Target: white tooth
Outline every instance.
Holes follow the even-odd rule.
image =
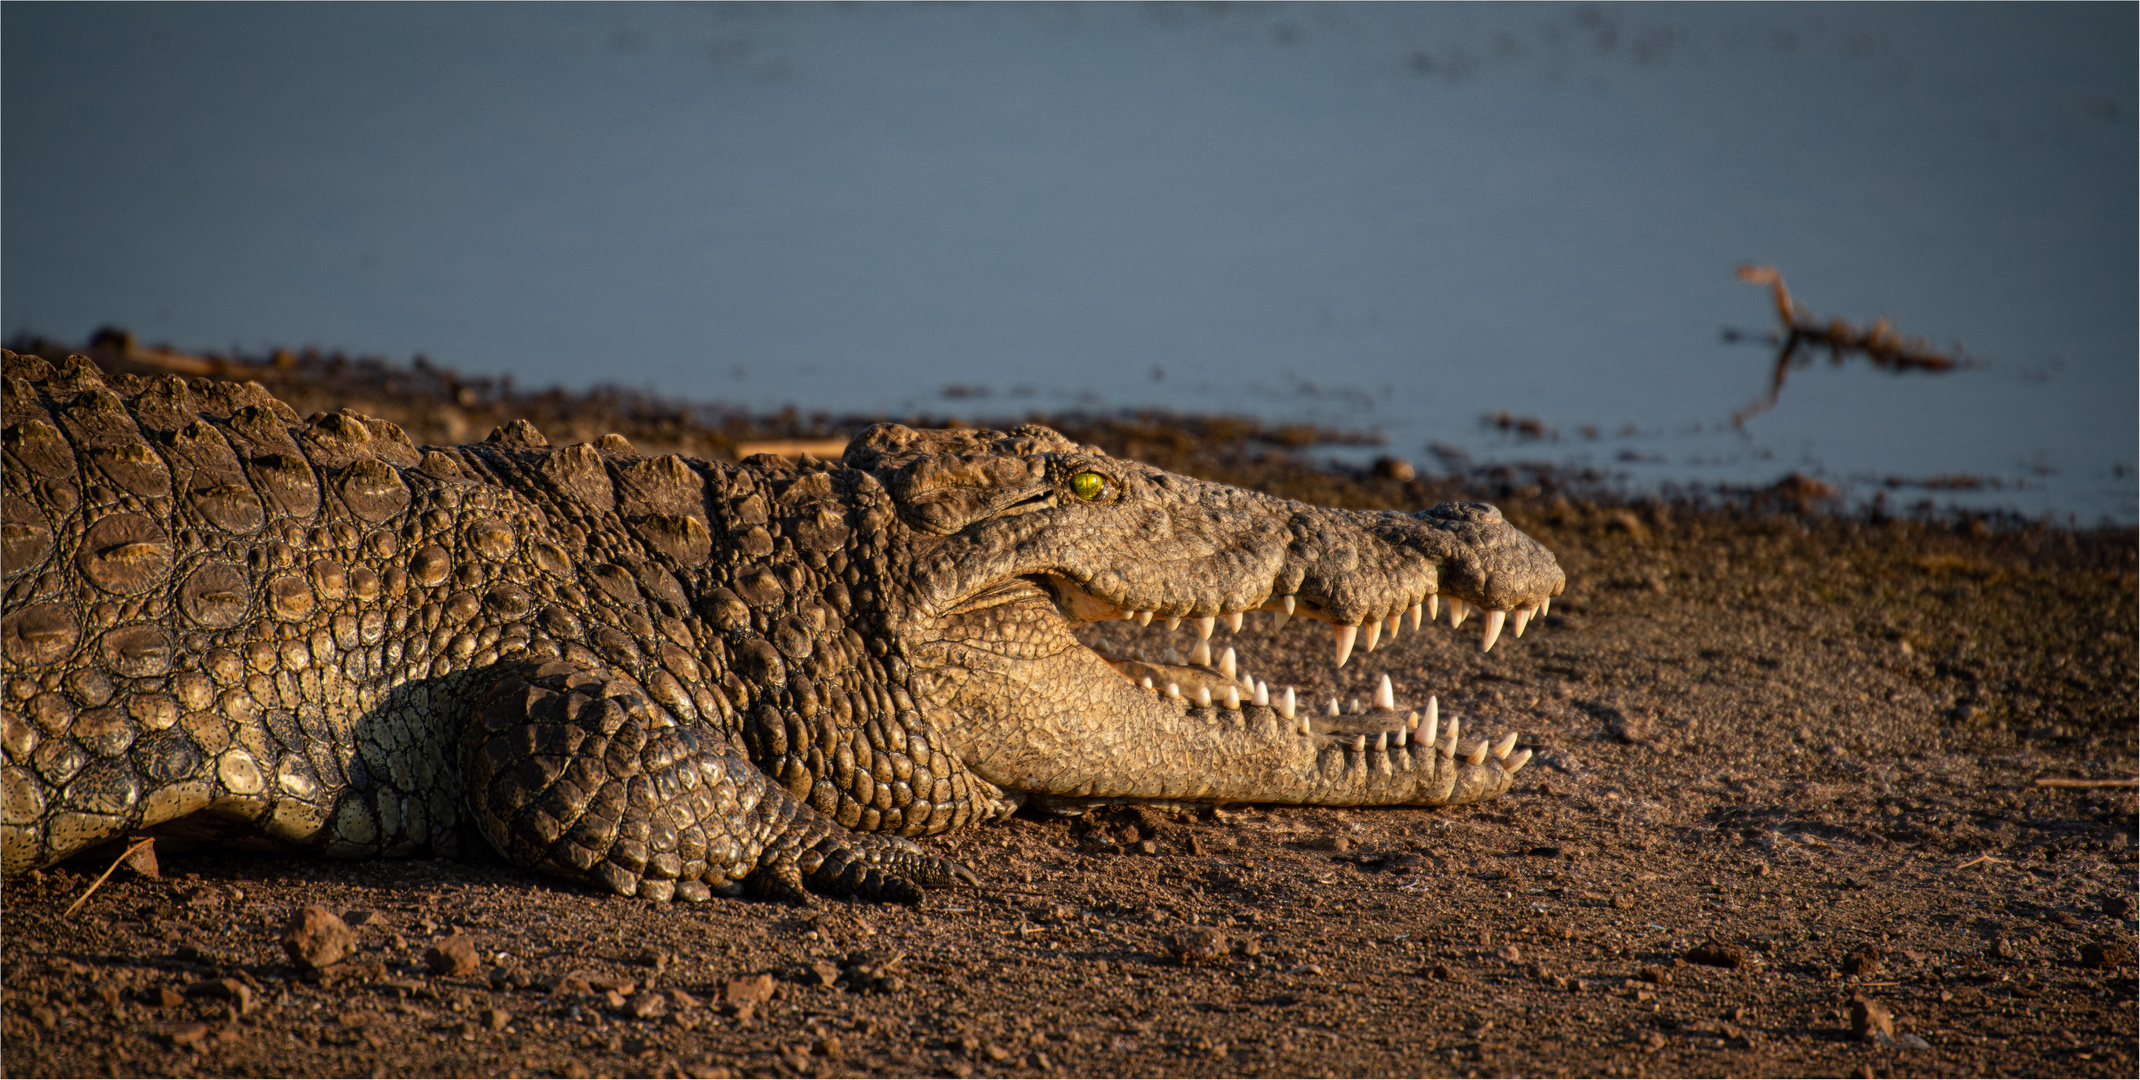
[[[1360,627],[1341,625],[1334,627],[1335,641],[1335,666],[1341,668],[1349,660]]]
[[[1211,616],[1204,616],[1194,620],[1195,626],[1200,638],[1207,641],[1215,628],[1215,618]]]
[[[1201,666],[1210,666],[1213,659],[1208,641],[1199,641],[1192,650],[1190,656],[1190,663]]]
[[[1253,701],[1254,705],[1266,707],[1270,706],[1270,697],[1266,683],[1258,682],[1255,687]]]
[[[1516,732],[1510,732],[1494,744],[1492,752],[1497,759],[1506,759],[1515,746],[1518,736]]]
[[[1420,725],[1420,740],[1423,745],[1432,745],[1439,739],[1439,731],[1438,703],[1436,696],[1430,695]]]
[[[1282,629],[1290,619],[1290,614],[1282,611],[1271,612],[1270,631],[1274,633]]]
[[[1237,634],[1242,631],[1244,618],[1243,612],[1235,611],[1224,616],[1230,632]]]
[[[1459,628],[1467,615],[1470,605],[1459,597],[1452,596],[1449,600],[1449,605],[1450,624],[1452,629]]]
[[[1379,751],[1386,751],[1389,743],[1389,734],[1386,730],[1379,733],[1376,742],[1376,749]]]
[[[1438,594],[1429,594],[1424,602],[1427,621],[1433,621],[1438,618],[1439,610],[1439,599]]]
[[[1170,647],[1161,654],[1162,662],[1171,665],[1179,665],[1183,662],[1178,650]]]
[[[1538,613],[1541,618],[1550,613],[1550,607],[1551,597],[1549,596],[1541,600],[1538,606]]]
[[[1226,709],[1236,711],[1240,710],[1241,704],[1239,693],[1235,687],[1229,686],[1224,689],[1222,700]]]
[[[1396,745],[1401,748],[1408,745],[1409,737],[1410,733],[1409,728],[1400,728],[1396,734]]]
[[[1181,693],[1177,683],[1170,682],[1166,689],[1167,696],[1174,698],[1181,698]]]
[[[1351,749],[1355,752],[1363,752],[1365,748],[1365,739],[1364,735],[1357,735],[1352,739]]]
[[[1423,609],[1423,603],[1415,603],[1410,606],[1407,612],[1409,619],[1410,628],[1416,633],[1422,625]]]
[[[1407,714],[1406,721],[1406,730],[1416,730],[1420,723],[1421,717],[1417,710]]]
[[[1220,672],[1230,679],[1237,679],[1237,662],[1235,649],[1229,646],[1220,657],[1217,665]]]
[[[1283,614],[1289,617],[1295,612],[1295,597],[1291,594],[1287,594],[1281,598],[1281,605]]]
[[[1498,638],[1506,621],[1507,612],[1502,610],[1488,610],[1483,618],[1481,652],[1489,651]]]
[[[1297,702],[1294,688],[1288,686],[1278,708],[1279,713],[1288,720],[1293,719],[1296,714]]]
[[[1366,710],[1362,706],[1359,698],[1353,698],[1349,703],[1349,712],[1356,715],[1360,714],[1364,714]]]
[[[1532,756],[1532,751],[1527,748],[1516,753],[1502,764],[1505,773],[1512,776],[1526,765]]]
[[[1334,717],[1341,716],[1339,700],[1332,698],[1328,707],[1328,715]]]
[[[1489,748],[1487,743],[1480,741],[1465,759],[1468,764],[1476,765],[1483,763]]]
[[[1452,717],[1449,722],[1447,730],[1444,734],[1444,739],[1454,742],[1458,738],[1461,728],[1461,721],[1460,717]]]
[[[1310,721],[1307,717],[1303,716],[1299,718],[1298,733],[1303,736],[1308,736],[1312,735],[1312,729]]]
[[[1378,618],[1371,618],[1364,623],[1366,632],[1363,652],[1373,652],[1380,640],[1383,625],[1382,620]]]
[[[1534,608],[1519,608],[1512,611],[1512,624],[1510,628],[1516,638],[1521,638],[1525,631],[1526,627],[1532,616]]]
[[[1148,675],[1141,680],[1141,686],[1146,689],[1154,689],[1154,684],[1153,679]]]
[[[1212,698],[1208,687],[1198,686],[1196,701],[1199,706],[1209,707],[1212,703]]]
[[[1402,628],[1403,612],[1398,612],[1390,615],[1386,621],[1385,632],[1393,641],[1397,638]]]
[[[1142,611],[1135,613],[1134,617],[1140,626],[1149,626],[1154,616],[1153,611]]]
[[[1177,630],[1180,626],[1182,620],[1178,617],[1169,617],[1166,621],[1166,628],[1169,632]]]
[[[1395,707],[1393,692],[1393,686],[1388,675],[1384,674],[1375,692],[1374,701],[1375,707],[1394,711]]]

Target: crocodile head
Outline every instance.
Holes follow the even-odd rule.
[[[899,595],[890,631],[911,663],[911,687],[940,743],[979,776],[1015,797],[1285,802],[1351,805],[1470,801],[1499,793],[1528,754],[1508,755],[1512,742],[1458,746],[1456,724],[1396,711],[1385,678],[1373,711],[1348,717],[1315,717],[1291,695],[1242,678],[1229,652],[1213,662],[1205,638],[1254,610],[1330,623],[1335,664],[1438,607],[1457,621],[1478,608],[1488,649],[1507,625],[1515,633],[1565,585],[1552,554],[1482,503],[1448,503],[1413,514],[1332,510],[1185,477],[1077,445],[1048,429],[921,431],[880,424],[850,444],[844,462],[878,478],[900,521],[885,531]],[[1078,629],[1100,621],[1191,621],[1201,642],[1185,662],[1159,662],[1103,653],[1081,642]]]

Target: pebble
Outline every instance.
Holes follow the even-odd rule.
[[[1736,969],[1745,966],[1747,959],[1746,950],[1742,947],[1709,939],[1694,947],[1685,954],[1685,959],[1691,963],[1717,967]]]
[[[184,992],[186,996],[218,998],[232,1002],[240,1015],[250,1014],[253,1007],[253,997],[251,988],[234,977],[196,982],[186,987]]]
[[[1188,928],[1168,937],[1167,946],[1179,962],[1184,965],[1206,964],[1223,961],[1228,956],[1228,943],[1223,934],[1213,928],[1200,926]]]
[[[723,1000],[726,1004],[739,1006],[764,1004],[773,996],[775,984],[771,974],[761,974],[728,980],[724,985],[722,991]]]
[[[1872,998],[1861,996],[1853,1000],[1851,1007],[1851,1024],[1854,1035],[1859,1039],[1872,1040],[1880,1036],[1893,1036],[1893,1016],[1888,1007]]]
[[[424,957],[425,964],[434,974],[450,977],[462,977],[474,975],[480,966],[480,958],[472,940],[465,935],[455,934],[440,939],[427,948]]]
[[[2112,969],[2132,962],[2134,958],[2133,950],[2121,942],[2087,942],[2080,947],[2079,954],[2082,966],[2095,969]]]
[[[667,996],[654,991],[642,991],[629,997],[624,1003],[625,1011],[634,1017],[642,1020],[655,1019],[667,1014],[669,1007],[669,1000]]]
[[[500,1031],[509,1025],[513,1016],[505,1010],[496,1008],[485,1008],[480,1015],[483,1024],[493,1031]]]
[[[286,953],[302,968],[318,970],[338,962],[356,949],[356,935],[340,917],[320,906],[304,905],[290,920],[283,931],[281,942]]]

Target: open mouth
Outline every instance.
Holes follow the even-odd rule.
[[[1233,646],[1213,639],[1222,624],[1233,635],[1241,634],[1251,618],[1262,620],[1273,634],[1296,615],[1332,624],[1334,667],[1343,667],[1355,651],[1370,652],[1407,631],[1418,632],[1427,622],[1446,616],[1452,628],[1460,628],[1474,612],[1481,612],[1481,651],[1491,649],[1504,630],[1520,638],[1531,620],[1545,614],[1550,600],[1512,611],[1485,610],[1455,595],[1431,594],[1388,598],[1375,614],[1354,624],[1337,621],[1320,598],[1303,593],[1271,595],[1252,607],[1204,614],[1146,608],[1100,595],[1061,575],[1043,574],[1024,579],[1049,595],[1083,648],[1124,680],[1183,708],[1240,711],[1268,708],[1301,735],[1321,735],[1356,749],[1402,747],[1415,741],[1444,745],[1453,753],[1460,725],[1452,718],[1444,727],[1433,695],[1418,710],[1401,710],[1388,675],[1383,675],[1370,701],[1355,700],[1347,707],[1334,698],[1320,708],[1302,700],[1295,686],[1273,687],[1250,672]],[[1460,755],[1476,762],[1491,753],[1515,771],[1530,754],[1510,758],[1517,736],[1512,731],[1496,742],[1480,742]]]

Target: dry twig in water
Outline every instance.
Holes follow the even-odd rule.
[[[1739,281],[1770,286],[1783,332],[1773,339],[1779,345],[1771,385],[1766,395],[1733,415],[1735,426],[1776,405],[1790,368],[1810,365],[1813,351],[1826,350],[1832,363],[1840,366],[1849,355],[1862,355],[1875,366],[1898,372],[1913,370],[1941,373],[1972,364],[1956,350],[1951,353],[1938,352],[1925,340],[1899,335],[1884,317],[1862,329],[1842,319],[1820,320],[1796,304],[1775,267],[1768,266],[1740,265],[1736,271]]]

